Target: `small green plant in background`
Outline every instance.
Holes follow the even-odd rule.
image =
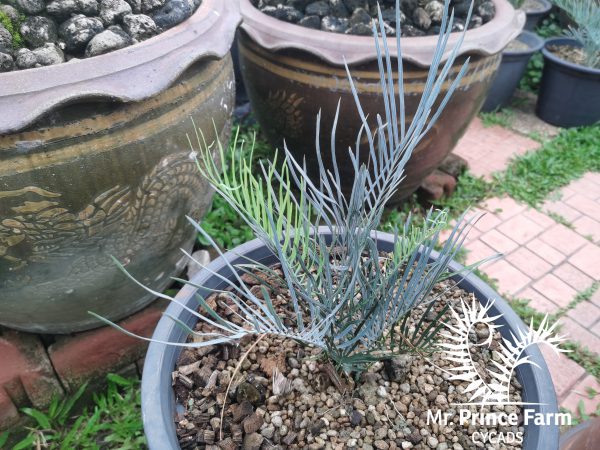
[[[488,182],[482,178],[467,172],[458,177],[456,189],[452,196],[434,201],[435,206],[447,209],[451,215],[456,217],[468,208],[491,196],[495,191],[495,187],[493,183]]]
[[[140,412],[140,392],[138,379],[128,379],[116,374],[108,374],[106,390],[93,395],[91,405],[82,408],[80,404],[86,395],[87,385],[83,385],[73,394],[63,399],[54,398],[47,411],[24,407],[21,411],[31,419],[32,423],[22,430],[14,431],[17,441],[12,443],[12,450],[46,449],[50,450],[101,449],[139,450],[145,448],[145,440]],[[0,449],[12,440],[9,432],[0,435]]]
[[[505,128],[510,128],[514,119],[514,112],[509,108],[504,108],[498,111],[486,112],[481,112],[479,115],[484,126],[485,127],[490,127],[496,125],[501,126]]]
[[[554,140],[545,143],[540,149],[525,154],[514,159],[503,173],[496,175],[496,183],[499,189],[507,193],[515,199],[526,203],[534,207],[539,206],[548,196],[552,192],[578,178],[588,171],[600,171],[600,127],[595,126],[562,130]]]
[[[542,133],[536,130],[535,130],[526,134],[527,137],[539,143],[543,143],[547,140]]]
[[[23,41],[19,31],[20,25],[22,20],[13,20],[5,13],[0,11],[0,24],[10,33],[12,37],[12,41],[13,49],[20,49],[23,45]]]
[[[571,426],[575,426],[579,424],[589,420],[593,417],[600,417],[600,403],[596,406],[596,410],[589,414],[586,411],[584,402],[581,399],[578,403],[576,411],[572,411],[566,408],[560,407],[559,409],[561,413],[568,413],[571,417]],[[565,431],[561,426],[561,432]]]
[[[529,92],[537,93],[539,89],[544,63],[542,54],[538,52],[533,55],[529,61],[524,75],[522,79],[520,80],[519,89]]]
[[[558,16],[554,13],[550,13],[547,17],[543,19],[536,29],[536,34],[545,39],[562,35],[564,31],[560,23]]]
[[[600,0],[551,0],[555,5],[565,11],[574,22],[574,26],[569,26],[566,34],[581,43],[585,57],[584,64],[589,67],[596,68],[600,68]]]
[[[219,195],[215,195],[211,208],[202,221],[202,227],[205,232],[213,237],[214,241],[218,244],[221,249],[228,250],[237,246],[254,238],[251,228],[242,220],[234,209]],[[210,246],[210,242],[198,233],[198,242],[204,246]]]
[[[571,341],[563,345],[564,349],[568,351],[567,356],[585,369],[587,373],[593,375],[596,379],[600,381],[600,356],[596,353],[583,346],[577,342]]]
[[[551,211],[547,211],[546,214],[556,222],[565,226],[569,228],[574,229],[574,225],[563,216],[557,213]]]

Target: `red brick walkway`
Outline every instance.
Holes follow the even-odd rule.
[[[145,341],[132,338],[109,326],[105,326],[89,331],[59,336],[47,336],[43,338],[36,334],[13,331],[0,327],[0,431],[17,425],[23,417],[19,413],[20,408],[28,406],[44,409],[49,405],[53,397],[62,395],[64,391],[73,391],[86,381],[101,381],[108,372],[138,372],[138,360],[145,355],[147,345]],[[120,325],[142,336],[150,336],[166,305],[165,301],[156,301],[141,311],[119,322]],[[51,338],[55,341],[48,345]]]
[[[470,172],[477,176],[482,176],[488,180],[493,172],[504,170],[511,157],[535,149],[539,146],[538,142],[497,125],[486,128],[479,118],[475,118],[466,133],[456,147],[453,152],[469,161]]]
[[[529,305],[541,313],[561,314],[562,332],[568,334],[570,339],[600,355],[600,289],[590,299],[571,304],[579,294],[591,288],[600,278],[600,173],[589,173],[552,195],[539,211],[508,198],[492,198],[475,207],[475,213],[486,213],[471,232],[466,243],[468,264],[497,253],[503,253],[503,258],[483,265],[480,269],[490,277],[497,280],[499,291],[508,298],[529,299]],[[472,173],[489,179],[492,173],[504,170],[511,158],[537,148],[540,144],[507,129],[497,126],[486,128],[476,119],[458,145],[456,152],[469,161]],[[578,402],[582,399],[589,412],[596,410],[600,397],[590,398],[587,388],[600,392],[600,384],[579,365],[564,355],[558,355],[545,351],[545,355],[551,371],[560,404],[572,411],[576,411]]]

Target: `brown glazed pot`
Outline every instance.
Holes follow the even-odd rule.
[[[598,450],[600,439],[600,418],[596,417],[588,420],[578,425],[568,429],[560,438],[560,450]]]
[[[292,154],[301,161],[306,158],[307,166],[316,176],[315,127],[317,113],[321,109],[321,146],[325,162],[331,164],[328,160],[332,126],[338,101],[342,99],[336,137],[336,154],[345,190],[349,192],[354,175],[346,149],[354,146],[361,124],[351,92],[344,65],[344,57],[349,66],[359,92],[362,106],[369,117],[372,130],[376,125],[376,113],[384,115],[374,41],[371,36],[352,36],[309,29],[278,20],[262,13],[247,0],[241,0],[243,22],[239,42],[240,63],[245,85],[257,119],[273,145],[278,148],[285,141]],[[516,12],[506,0],[495,0],[496,16],[487,24],[467,32],[452,74],[457,74],[466,57],[470,57],[469,68],[441,117],[416,149],[406,168],[406,177],[393,200],[395,204],[413,193],[424,178],[436,168],[451,151],[484,101],[487,91],[501,60],[501,51],[522,29],[525,18],[523,12]],[[408,121],[416,111],[425,83],[438,36],[402,38],[406,110]],[[446,51],[446,58],[459,37],[458,33],[453,33]],[[397,56],[396,39],[388,39],[392,56]],[[362,154],[368,159],[366,137]],[[445,89],[439,97],[444,97]]]
[[[198,171],[185,133],[194,133],[191,116],[210,142],[217,138],[228,139],[234,102],[234,77],[229,50],[240,16],[237,2],[205,0],[189,20],[148,41],[105,55],[59,65],[0,75],[0,282],[0,324],[22,330],[45,333],[65,333],[91,328],[101,324],[87,313],[92,311],[115,321],[140,309],[155,298],[126,278],[109,256],[118,259],[137,280],[158,291],[165,288],[173,275],[182,269],[182,248],[190,250],[196,235],[184,215],[200,219],[211,203],[212,191]]]

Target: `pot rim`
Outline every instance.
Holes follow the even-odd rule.
[[[177,358],[182,348],[151,341],[145,359],[142,378],[142,414],[145,432],[150,450],[179,449],[173,418],[175,411],[171,374]],[[552,380],[543,356],[537,347],[528,347],[526,353],[538,364],[539,368],[526,365],[517,368],[525,401],[543,404],[534,408],[539,412],[546,413],[559,411]],[[169,317],[175,317],[183,320],[190,327],[197,322],[192,315],[183,308],[182,304],[193,308],[199,306],[193,295],[199,290],[186,283],[160,319],[152,336],[153,339],[170,342],[181,342],[187,338],[187,331]],[[505,338],[524,324],[504,299],[489,286],[473,273],[457,277],[458,285],[469,292],[476,292],[480,299],[496,299],[490,311],[494,315],[500,313],[501,317],[498,321],[503,325],[500,330]],[[268,258],[273,259],[273,255],[258,238],[237,247],[211,262],[207,267],[212,271],[227,275],[229,271],[225,262],[234,262],[244,256],[260,261]],[[559,428],[553,425],[542,428],[531,426],[527,428],[523,448],[527,450],[558,450]],[[191,282],[198,286],[203,286],[215,277],[209,271],[203,270],[194,276]],[[371,236],[392,248],[395,236],[386,232],[373,231]],[[454,272],[465,268],[453,260],[449,266]],[[323,226],[317,231],[321,234],[329,234],[328,228]],[[432,252],[432,258],[438,258],[438,252]]]
[[[0,110],[9,113],[0,115],[0,135],[16,132],[26,127],[55,107],[85,99],[107,99],[125,102],[136,102],[152,97],[167,88],[191,65],[200,59],[209,57],[222,58],[228,53],[241,17],[238,1],[203,0],[196,12],[185,21],[145,41],[105,54],[44,67],[9,72],[0,74]]]
[[[240,0],[243,19],[241,27],[254,41],[268,50],[277,51],[287,49],[294,49],[306,51],[333,65],[341,66],[361,63],[377,59],[372,36],[363,36],[339,34],[307,28],[280,20],[262,13],[247,0]],[[477,28],[467,31],[462,45],[458,52],[459,55],[469,53],[473,54],[492,55],[499,53],[522,30],[525,23],[525,13],[519,10],[515,10],[507,0],[493,0],[496,7],[496,14],[491,21]],[[402,59],[426,68],[431,64],[438,39],[436,35],[417,37],[405,37],[401,39]],[[460,37],[460,32],[451,33],[442,61],[447,59]],[[399,55],[395,39],[387,39],[391,56]],[[332,33],[337,37],[332,39]]]
[[[565,69],[577,72],[582,72],[591,75],[600,76],[600,69],[591,68],[583,65],[570,62],[558,57],[548,49],[549,46],[563,44],[581,48],[582,44],[575,39],[568,37],[554,37],[546,39],[545,43],[542,49],[542,53],[545,59],[549,60],[551,62],[560,66]]]
[[[545,14],[550,11],[552,7],[552,3],[550,1],[546,0],[535,0],[542,4],[542,8],[541,9],[531,10],[524,10],[526,14],[527,15],[532,16],[536,16]]]
[[[526,50],[503,50],[503,56],[509,56],[530,55],[539,51],[543,48],[545,43],[544,39],[543,39],[533,32],[524,30],[514,39],[529,46]],[[527,42],[520,40],[521,37],[525,37],[537,43],[535,45],[531,45]]]

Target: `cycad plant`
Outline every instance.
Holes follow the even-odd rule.
[[[310,179],[303,161],[296,161],[284,145],[283,157],[261,165],[262,173],[254,173],[251,159],[236,159],[238,143],[227,153],[217,142],[216,149],[204,142],[201,132],[197,133],[198,168],[217,191],[251,227],[255,235],[279,260],[278,270],[251,260],[236,266],[229,265],[232,276],[211,272],[229,287],[219,293],[229,297],[231,309],[229,316],[220,316],[205,300],[212,292],[198,285],[198,310],[183,307],[212,328],[211,332],[190,331],[195,339],[174,345],[199,347],[222,343],[233,343],[246,336],[276,335],[314,346],[340,371],[358,374],[370,364],[409,351],[427,351],[441,326],[438,321],[424,321],[425,315],[431,315],[438,297],[432,294],[435,285],[450,276],[449,263],[460,249],[469,220],[459,219],[446,242],[441,245],[440,234],[450,220],[446,211],[430,211],[422,225],[414,226],[409,218],[402,229],[396,231],[393,251],[383,255],[377,247],[377,231],[386,205],[403,179],[405,166],[415,148],[435,123],[465,73],[468,62],[450,79],[463,34],[453,49],[446,51],[453,20],[447,0],[440,35],[419,106],[410,124],[405,114],[400,32],[396,39],[398,58],[391,58],[381,15],[373,30],[385,110],[383,115],[377,115],[375,131],[369,123],[348,70],[348,78],[363,126],[354,149],[349,148],[346,155],[354,167],[354,181],[350,195],[343,195],[336,159],[335,130],[338,125],[336,116],[329,150],[333,163],[333,171],[326,170],[322,160],[317,132],[316,147],[320,176],[317,182]],[[271,295],[283,287],[289,290],[290,301],[284,313],[272,303]],[[368,164],[361,164],[359,157],[359,144],[364,136],[369,144]],[[243,281],[250,275],[261,282],[260,294]],[[199,224],[190,219],[200,234],[221,252]],[[438,258],[431,259],[435,247],[441,247]],[[222,170],[215,160],[223,161],[226,169]],[[396,10],[398,25],[400,12],[398,0]],[[228,319],[232,314],[238,318],[236,323]],[[155,291],[158,297],[173,299]],[[317,131],[321,121],[317,116]]]
[[[568,26],[567,35],[575,39],[582,44],[582,48],[584,53],[584,64],[589,67],[600,69],[600,0],[553,0],[554,4],[565,11],[574,22],[576,26]]]

